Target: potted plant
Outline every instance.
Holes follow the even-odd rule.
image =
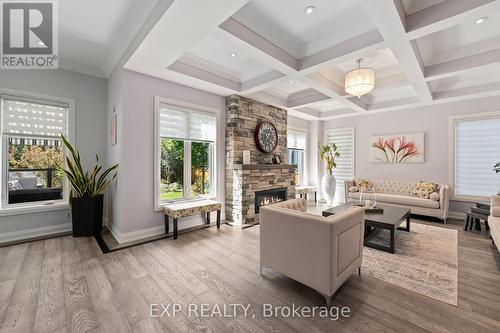
[[[117,176],[117,172],[109,179],[110,174],[118,168],[118,164],[111,167],[103,171],[97,155],[96,156],[96,164],[91,171],[84,172],[82,165],[79,151],[69,142],[65,136],[61,134],[62,141],[69,152],[71,156],[66,156],[66,169],[59,165],[58,168],[63,171],[71,186],[70,197],[70,204],[72,217],[73,237],[82,237],[95,236],[102,230],[103,202],[104,193],[109,185]]]
[[[319,145],[319,149],[320,159],[326,162],[326,166],[327,172],[322,178],[322,193],[324,198],[328,204],[333,204],[333,202],[336,190],[336,179],[333,173],[334,170],[337,166],[336,161],[335,163],[336,158],[340,157],[340,153],[336,144],[334,143],[327,145]]]

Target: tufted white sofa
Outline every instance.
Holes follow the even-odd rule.
[[[490,235],[494,243],[500,251],[500,196],[491,196],[491,202],[490,215],[488,219],[488,223],[490,228]]]
[[[374,181],[370,180],[373,185],[377,202],[386,205],[400,206],[410,208],[412,214],[435,217],[441,219],[445,224],[447,219],[449,210],[449,186],[444,184],[439,185],[437,192],[440,196],[434,195],[431,199],[421,198],[413,194],[416,182],[382,181]],[[354,187],[354,180],[347,180],[345,184],[346,201],[354,201],[360,199],[361,193]],[[367,194],[368,198],[372,199],[371,194]]]
[[[360,269],[362,263],[364,226],[364,210],[360,207],[353,207],[339,214],[328,217],[308,213],[305,199],[294,199],[261,207],[260,214],[260,267],[270,268],[306,285],[321,293],[329,304],[334,293],[355,271]]]

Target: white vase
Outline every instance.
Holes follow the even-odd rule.
[[[334,175],[332,174],[327,174],[322,177],[322,191],[323,197],[325,200],[327,204],[333,204],[334,199],[336,190],[336,179]]]

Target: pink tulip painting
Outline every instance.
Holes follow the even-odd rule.
[[[371,140],[372,161],[376,162],[395,163],[418,163],[424,161],[424,133],[412,133],[414,134],[394,135],[374,137]]]

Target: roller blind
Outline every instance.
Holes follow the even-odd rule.
[[[462,196],[470,196],[487,197],[497,193],[500,189],[500,174],[495,174],[492,170],[494,165],[500,161],[500,117],[495,118],[456,120],[455,125],[455,195]]]
[[[337,146],[341,156],[337,160],[337,167],[334,172],[334,174],[337,180],[336,193],[336,199],[342,201],[344,200],[345,196],[344,184],[346,180],[353,179],[354,177],[354,128],[348,128],[346,129],[335,129],[326,131],[326,143],[329,144],[335,143]]]
[[[184,109],[164,104],[160,104],[160,136],[166,138],[172,138],[197,141],[207,141],[214,142],[216,139],[216,119],[214,115],[206,113]]]
[[[2,96],[2,133],[7,134],[12,137],[35,138],[41,137],[46,138],[59,137],[60,133],[67,134],[68,130],[68,106],[63,104],[36,102],[32,100],[7,96]]]
[[[298,149],[305,150],[306,144],[306,133],[301,131],[289,129],[287,131],[287,148],[292,149]]]

